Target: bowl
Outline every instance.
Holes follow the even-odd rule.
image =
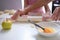
[[[40,36],[41,35],[46,37],[50,37],[55,36],[60,32],[60,26],[58,24],[51,22],[41,22],[37,24],[41,25],[39,26],[45,27],[49,27],[54,29],[54,32],[52,33],[45,33],[41,31],[38,30],[41,28],[37,28],[37,30]]]

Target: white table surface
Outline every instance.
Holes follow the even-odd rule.
[[[32,28],[31,24],[27,23],[14,23],[12,26],[11,30],[7,31],[3,31],[1,28],[1,24],[0,27],[0,40],[60,40],[60,32],[57,36],[53,37],[48,37],[50,38],[46,37],[40,36],[37,32],[35,28]]]

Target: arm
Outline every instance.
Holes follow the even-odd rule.
[[[45,10],[45,12],[49,12],[48,11],[50,12],[50,9],[48,5],[48,4],[44,6]]]
[[[42,20],[45,21],[52,21],[50,19],[52,14],[51,13],[50,9],[49,8],[48,4],[46,5],[44,5],[45,11],[45,13],[43,13],[42,17],[43,15]]]
[[[19,10],[10,18],[16,20],[18,17],[18,15],[22,15],[29,14],[27,13],[35,9],[43,6],[48,4],[50,2],[54,0],[37,0],[37,2],[32,4],[33,5],[31,5],[27,7],[23,10],[20,10],[19,12]]]
[[[24,0],[24,7],[27,7],[28,5],[28,0]]]
[[[28,7],[27,6],[24,10],[25,15],[28,11],[29,12],[39,7],[41,7],[47,4],[53,0],[37,0],[37,2]]]

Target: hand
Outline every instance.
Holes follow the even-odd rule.
[[[11,18],[12,20],[16,20],[18,17],[19,16],[25,15],[29,14],[25,11],[27,10],[17,10],[17,11]]]
[[[23,11],[19,10],[17,10],[15,14],[11,17],[12,20],[16,20],[18,17],[19,16],[23,15]]]
[[[54,11],[52,17],[51,16],[52,20],[58,21],[56,20],[60,20],[60,7],[57,7]]]
[[[42,20],[45,21],[51,21],[51,19],[52,13],[49,11],[43,14],[42,15]]]

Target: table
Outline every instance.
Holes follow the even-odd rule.
[[[60,40],[60,32],[57,36],[48,38],[46,37],[40,36],[35,28],[32,27],[30,23],[20,23],[16,22],[18,23],[13,23],[11,30],[5,31],[2,30],[1,25],[0,26],[0,40]]]

